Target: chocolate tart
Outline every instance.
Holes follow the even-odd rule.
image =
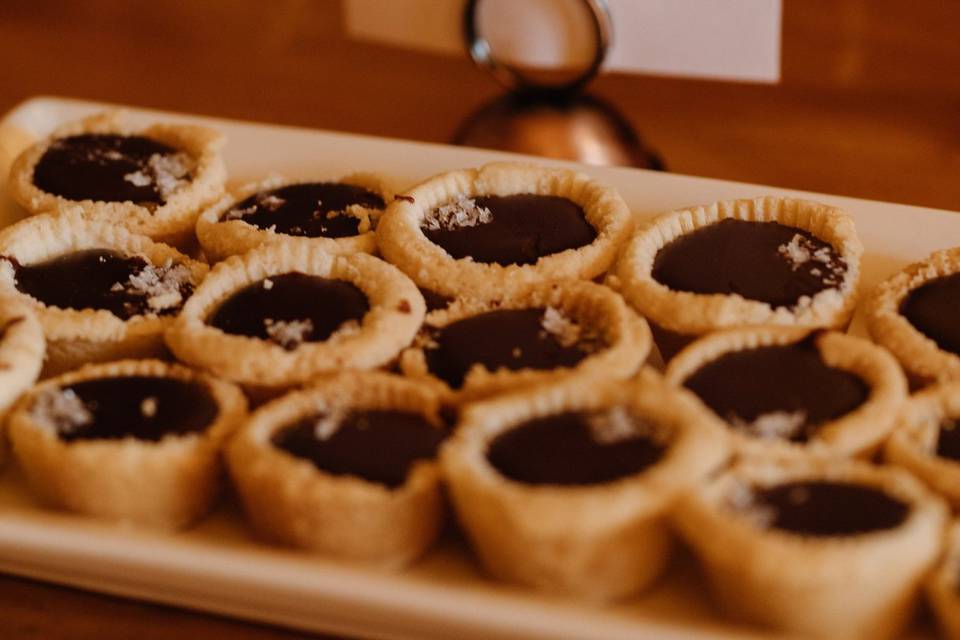
[[[414,337],[424,316],[424,300],[413,283],[396,268],[368,254],[334,255],[315,246],[308,238],[259,248],[240,256],[233,256],[215,266],[187,304],[166,335],[167,345],[180,360],[206,369],[223,378],[243,384],[250,393],[267,395],[306,382],[315,376],[345,369],[372,369],[391,361]]]
[[[619,193],[577,172],[516,163],[492,163],[477,169],[454,171],[436,176],[396,197],[386,210],[376,233],[382,256],[408,274],[419,286],[449,297],[464,296],[483,299],[496,298],[506,287],[541,282],[548,279],[571,278],[590,280],[606,272],[613,263],[618,249],[631,229],[631,216]]]
[[[296,181],[275,177],[241,187],[236,193],[224,197],[198,218],[196,233],[205,255],[214,263],[232,255],[241,254],[262,244],[283,242],[291,238],[309,237],[317,246],[333,253],[374,253],[376,249],[375,227],[386,205],[393,197],[393,191],[381,177],[369,174],[354,174],[337,180],[325,181]]]
[[[56,215],[44,214],[25,219],[0,233],[0,286],[6,287],[35,312],[45,334],[47,345],[43,377],[54,375],[90,362],[101,362],[127,358],[144,358],[167,356],[162,334],[209,269],[205,264],[192,260],[171,247],[132,233],[120,226],[101,221],[91,221],[75,210]]]
[[[764,197],[751,200],[724,201],[666,214],[639,228],[628,242],[608,283],[620,289],[626,300],[648,319],[664,360],[669,360],[678,350],[697,337],[718,329],[749,325],[796,325],[842,329],[848,325],[856,305],[862,249],[851,218],[839,209],[822,204],[786,198]]]
[[[8,294],[0,294],[0,420],[16,399],[35,382],[40,372],[44,355],[45,343],[42,329],[30,307]],[[0,421],[0,467],[6,459],[6,438]]]
[[[440,417],[440,397],[428,388],[402,378],[379,372],[349,372],[323,378],[307,389],[293,392],[258,409],[228,448],[228,466],[250,523],[261,536],[274,541],[328,555],[396,569],[416,559],[434,540],[441,524],[443,507],[436,450],[447,434]]]
[[[932,386],[912,396],[904,406],[897,419],[896,427],[886,445],[885,454],[887,462],[904,468],[949,502],[955,508],[960,508],[960,380]]]
[[[767,626],[785,634],[820,637],[878,639],[896,637],[909,620],[924,576],[938,557],[948,512],[946,505],[903,470],[852,461],[800,459],[789,465],[742,464],[692,493],[679,503],[675,519],[680,531],[700,560],[718,603],[735,619]]]
[[[598,377],[586,380],[563,380],[465,407],[455,434],[442,449],[441,464],[458,517],[485,568],[498,578],[546,590],[601,601],[625,597],[648,586],[665,569],[673,543],[666,516],[679,494],[702,480],[725,461],[729,452],[724,430],[683,391],[666,385],[651,369],[644,369],[633,383]]]
[[[101,518],[166,529],[182,528],[196,521],[208,511],[222,485],[221,445],[246,416],[246,400],[239,388],[179,365],[153,360],[130,360],[88,366],[38,384],[13,407],[8,422],[11,444],[33,490],[53,506]]]
[[[872,338],[891,351],[900,362],[913,384],[919,387],[932,382],[960,379],[960,288],[960,247],[933,253],[923,261],[912,264],[877,286],[868,299],[866,306],[867,327]]]
[[[155,124],[143,130],[132,129],[124,125],[122,111],[110,111],[65,125],[23,152],[11,167],[8,189],[11,196],[32,214],[78,208],[91,218],[126,227],[131,231],[164,242],[182,246],[191,244],[199,210],[221,197],[227,172],[219,154],[226,140],[220,133],[202,126],[175,124]]]
[[[813,455],[866,457],[877,451],[894,427],[897,413],[907,396],[906,380],[896,362],[887,352],[864,339],[840,333],[797,327],[772,326],[725,330],[700,339],[685,348],[669,363],[665,376],[669,382],[691,389],[704,405],[726,422],[732,433],[738,455],[763,459]]]
[[[926,587],[927,599],[936,617],[943,637],[949,640],[960,640],[960,522],[954,519],[946,537],[946,549],[939,565],[927,580]]]
[[[633,375],[645,361],[651,346],[650,333],[645,321],[634,313],[616,293],[605,287],[587,281],[562,281],[512,288],[503,296],[491,301],[459,298],[447,307],[428,313],[413,345],[402,353],[399,360],[400,370],[404,375],[433,384],[456,404],[564,377],[624,379]]]

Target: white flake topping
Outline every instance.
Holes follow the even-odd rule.
[[[444,204],[434,209],[425,216],[421,224],[423,228],[431,231],[450,230],[490,223],[493,219],[491,211],[485,207],[478,206],[474,200],[461,194],[455,201]]]
[[[229,210],[223,215],[222,220],[224,221],[241,220],[245,215],[250,215],[256,212],[257,208],[255,204],[245,208],[234,208]]]
[[[311,319],[293,320],[286,321],[267,318],[264,323],[269,339],[280,346],[289,351],[296,349],[314,329]]]
[[[152,311],[157,312],[178,307],[183,303],[183,295],[181,291],[184,285],[192,284],[192,272],[186,265],[174,262],[169,257],[161,267],[149,263],[140,271],[131,275],[125,283],[115,283],[110,290],[115,292],[124,291],[130,294],[146,297],[148,306]]]
[[[285,204],[286,200],[275,195],[271,194],[260,198],[258,202],[261,207],[271,212],[275,211]]]
[[[151,171],[159,193],[166,201],[176,191],[189,182],[189,174],[194,164],[189,155],[182,153],[173,154],[153,154],[148,161],[148,166]]]
[[[593,440],[601,444],[618,442],[641,434],[640,425],[624,406],[616,406],[606,411],[590,415],[587,420]]]
[[[141,401],[140,408],[141,414],[147,418],[151,418],[156,415],[158,408],[158,399],[153,396],[148,396]]]
[[[142,171],[138,170],[124,175],[124,180],[132,184],[137,187],[143,187],[151,185],[153,181],[152,178]]]
[[[317,418],[314,424],[314,435],[317,440],[326,441],[335,434],[343,420],[344,416],[342,412],[338,410],[334,410],[324,414]]]
[[[553,307],[548,306],[545,310],[541,323],[542,327],[549,333],[554,336],[563,347],[571,347],[579,342],[581,335],[581,327],[562,313],[561,311]]]
[[[832,255],[829,246],[819,247],[809,238],[797,233],[792,238],[789,242],[778,247],[779,254],[785,258],[794,271],[811,261],[819,263],[822,267],[815,267],[810,270],[811,275],[822,278],[822,282],[828,286],[838,286],[842,280],[845,272],[845,267],[839,259]]]
[[[800,434],[806,423],[807,415],[805,411],[799,410],[794,412],[778,411],[760,414],[753,421],[748,422],[735,415],[730,416],[730,422],[733,428],[750,436],[765,439],[783,439],[788,440]]]
[[[270,290],[274,287],[274,283],[271,279],[267,278],[262,281],[262,286],[264,290]]]
[[[38,396],[31,410],[31,415],[38,423],[64,434],[71,433],[93,421],[93,415],[77,394],[71,389],[51,388]]]

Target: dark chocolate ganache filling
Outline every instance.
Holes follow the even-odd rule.
[[[918,330],[936,343],[940,349],[960,355],[960,272],[935,279],[909,292],[900,308],[900,313]]]
[[[424,350],[429,371],[457,390],[461,387],[468,372],[475,364],[482,364],[489,372],[502,368],[517,370],[526,368],[543,369],[574,366],[599,347],[597,342],[582,335],[579,326],[560,316],[559,320],[554,310],[533,308],[514,310],[496,310],[467,318],[433,331]]]
[[[348,323],[359,323],[370,308],[366,295],[353,283],[294,272],[266,278],[242,288],[226,300],[208,319],[208,324],[227,333],[273,341],[288,350],[293,350],[303,342],[316,342],[326,340],[336,331],[345,329]]]
[[[718,415],[737,429],[756,437],[785,439],[802,443],[815,434],[818,426],[848,413],[866,402],[870,389],[860,378],[848,372],[829,367],[822,360],[816,347],[814,335],[793,345],[763,347],[728,353],[704,365],[683,383],[695,393]]]
[[[517,194],[505,196],[481,196],[471,199],[464,198],[438,207],[428,214],[420,226],[427,238],[444,249],[455,259],[470,257],[475,261],[485,263],[529,265],[536,263],[539,258],[590,244],[598,234],[587,220],[581,207],[566,198],[532,194]]]
[[[607,412],[569,412],[530,420],[500,434],[490,443],[487,455],[490,464],[504,476],[512,480],[528,484],[585,485],[607,482],[642,472],[659,461],[666,450],[666,444],[653,437],[651,427],[625,410],[615,409]]]
[[[17,289],[35,298],[48,306],[77,310],[88,309],[106,310],[123,319],[146,314],[164,315],[176,312],[193,292],[192,273],[186,265],[174,263],[156,266],[137,256],[130,256],[106,249],[89,249],[63,255],[40,263],[23,265],[10,258],[2,258],[13,264]]]
[[[905,521],[910,510],[907,504],[876,488],[845,482],[817,481],[797,481],[766,488],[754,490],[750,509],[756,509],[771,528],[812,536],[843,536],[867,533],[895,528]]]
[[[89,200],[111,202],[131,201],[151,208],[166,202],[171,193],[190,181],[194,162],[185,154],[167,145],[145,137],[114,134],[82,134],[56,139],[41,157],[34,170],[33,181],[36,186],[46,192],[72,200]]]
[[[204,431],[218,416],[218,406],[206,388],[200,384],[164,377],[142,376],[128,377],[106,378],[79,382],[40,396],[33,409],[34,416],[50,423],[55,427],[60,438],[66,441],[104,439],[120,439],[128,437],[149,441],[158,441],[168,435],[182,435]]]
[[[848,267],[832,246],[815,237],[807,231],[773,222],[757,222],[726,219],[680,236],[661,249],[654,260],[653,279],[674,290],[705,294],[738,294],[745,298],[767,303],[774,307],[793,307],[805,296],[811,297],[828,288],[838,287]]]
[[[936,455],[960,462],[960,421],[956,420],[948,420],[940,425],[936,448]]]
[[[339,415],[335,413],[315,415],[296,422],[278,431],[272,440],[275,446],[297,457],[311,461],[319,470],[336,475],[352,475],[393,488],[401,486],[405,481],[415,461],[433,458],[446,434],[444,430],[431,424],[420,414],[388,410],[363,410]]]
[[[360,218],[344,212],[349,206],[356,205],[372,209],[383,209],[385,205],[382,198],[369,190],[354,185],[332,182],[294,184],[255,194],[235,205],[224,215],[224,220],[238,219],[263,229],[271,229],[278,233],[295,236],[339,238],[358,235]]]

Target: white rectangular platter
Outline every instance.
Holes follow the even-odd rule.
[[[667,575],[650,592],[622,604],[603,607],[543,595],[497,583],[484,576],[459,538],[448,534],[421,562],[401,573],[383,573],[264,545],[252,537],[229,499],[198,527],[183,533],[161,534],[111,525],[42,508],[27,491],[16,469],[9,465],[0,476],[0,571],[100,591],[310,630],[385,639],[502,638],[591,640],[772,637],[725,621],[713,610],[693,561],[681,552]],[[232,183],[243,183],[272,172],[297,177],[329,177],[360,170],[382,172],[409,184],[435,173],[518,156],[481,150],[239,122],[130,108],[129,117],[133,124],[147,124],[157,120],[201,122],[222,130],[230,140],[225,153]],[[853,215],[867,252],[863,273],[868,287],[910,261],[921,259],[933,250],[960,245],[960,215],[950,212],[630,169],[585,167],[581,170],[617,188],[639,218],[681,207],[721,199],[771,194],[798,195],[842,206]],[[0,176],[5,176],[11,159],[29,142],[58,126],[109,106],[56,98],[34,98],[17,107],[0,121]],[[23,215],[5,195],[0,181],[0,220],[4,225]]]

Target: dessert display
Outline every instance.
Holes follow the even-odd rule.
[[[614,272],[614,282],[626,299],[651,323],[655,341],[666,361],[697,336],[724,328],[749,325],[791,325],[845,329],[856,306],[862,248],[849,215],[840,210],[826,205],[786,198],[767,197],[750,200],[725,201],[666,214],[639,228],[627,244]]]
[[[334,255],[319,248],[306,239],[269,245],[216,264],[166,334],[167,343],[178,359],[243,385],[249,392],[269,395],[306,382],[318,375],[346,369],[373,369],[389,362],[413,339],[424,317],[424,301],[414,284],[396,268],[368,254]]]
[[[2,416],[24,391],[34,384],[40,372],[45,350],[45,343],[42,329],[31,309],[20,301],[3,293],[0,297],[0,416]],[[0,424],[0,468],[4,464],[6,457],[6,440],[4,430]]]
[[[393,197],[392,190],[381,177],[368,174],[356,174],[334,181],[294,181],[276,177],[242,187],[236,194],[224,197],[200,216],[197,222],[196,234],[206,256],[216,262],[232,255],[241,254],[262,244],[280,242],[288,238],[312,237],[318,246],[335,253],[375,252],[376,248],[375,228],[385,206]]]
[[[685,490],[697,484],[725,461],[728,451],[722,427],[685,397],[685,392],[665,385],[657,374],[645,369],[634,383],[597,377],[587,380],[564,380],[466,407],[454,437],[445,445],[440,461],[460,521],[486,569],[496,577],[546,590],[600,601],[624,597],[645,588],[661,573],[669,558],[672,542],[667,520],[673,501]]]
[[[10,442],[32,488],[50,504],[84,514],[158,528],[175,529],[190,525],[208,511],[220,488],[222,472],[220,457],[223,442],[245,417],[247,401],[237,387],[181,366],[153,360],[128,361],[91,365],[38,384],[15,405],[8,419]]]
[[[879,285],[872,293],[867,304],[868,329],[873,339],[893,353],[911,378],[911,382],[919,386],[933,382],[960,379],[960,322],[958,318],[960,307],[960,247],[934,253],[922,261],[908,266]]]
[[[31,214],[79,208],[90,218],[117,225],[159,241],[179,245],[190,244],[199,211],[222,195],[226,172],[220,153],[226,139],[216,131],[198,125],[156,124],[142,130],[134,130],[124,125],[122,112],[112,111],[62,126],[45,139],[25,150],[12,165],[8,185],[10,195]]]
[[[596,376],[624,379],[634,374],[644,362],[651,347],[650,334],[645,322],[631,311],[617,294],[602,286],[582,281],[567,281],[515,288],[505,295],[487,302],[461,298],[444,308],[429,312],[413,345],[400,355],[399,366],[404,375],[435,385],[458,402],[478,399],[500,391],[510,390],[568,376],[586,379]]]
[[[955,519],[950,527],[946,540],[946,550],[938,566],[927,581],[926,588],[928,600],[935,615],[943,637],[949,640],[957,640],[960,636],[960,524]]]
[[[729,425],[739,454],[767,459],[779,456],[817,455],[868,456],[877,450],[894,427],[896,416],[907,394],[906,381],[895,360],[884,350],[863,339],[835,332],[794,327],[771,326],[720,331],[695,341],[674,358],[667,367],[666,380],[693,391],[704,404]]]
[[[382,372],[350,372],[320,379],[308,389],[291,393],[260,408],[229,446],[229,466],[247,516],[257,532],[268,539],[320,553],[386,567],[399,568],[419,556],[434,540],[441,524],[443,511],[436,451],[447,435],[440,417],[440,397],[428,387]]]
[[[46,358],[43,370],[44,376],[55,375],[87,363],[129,358],[163,357],[166,353],[162,335],[207,272],[207,265],[190,259],[173,248],[132,233],[117,225],[91,220],[74,210],[28,218],[0,232],[0,285],[7,288],[36,314],[46,338]]]
[[[912,396],[898,416],[896,427],[885,448],[885,457],[888,462],[906,469],[955,507],[960,507],[960,382],[950,382],[932,386]]]
[[[445,296],[461,296],[486,299],[498,297],[507,286],[522,286],[559,278],[593,279],[605,273],[613,264],[617,250],[631,228],[630,212],[617,192],[577,172],[515,163],[494,163],[475,169],[456,171],[436,176],[397,196],[387,209],[376,233],[381,254],[411,277],[417,285]]]
[[[909,620],[924,577],[939,556],[943,529],[948,513],[947,506],[907,473],[893,468],[879,468],[865,463],[806,459],[790,465],[742,464],[713,482],[698,489],[680,504],[676,518],[680,531],[698,557],[719,603],[733,618],[767,626],[781,633],[834,638],[895,638]]]

